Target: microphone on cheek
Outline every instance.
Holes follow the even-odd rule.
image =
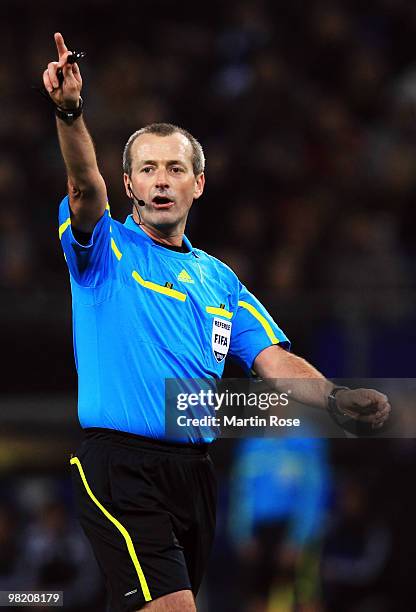
[[[145,206],[145,202],[142,200],[138,198],[135,195],[132,190],[131,185],[128,185],[128,189],[131,195],[131,199],[133,199],[134,203],[144,207]]]

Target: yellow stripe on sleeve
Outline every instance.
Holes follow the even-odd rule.
[[[206,312],[210,314],[222,316],[228,319],[232,318],[234,313],[221,308],[207,306],[206,308]]]
[[[239,301],[238,305],[244,308],[250,312],[261,324],[270,340],[273,344],[277,344],[281,341],[276,337],[270,324],[267,320],[254,306],[247,302],[243,301]]]
[[[122,257],[122,254],[118,248],[113,238],[111,238],[111,247],[117,258],[119,261]]]
[[[61,240],[63,234],[66,230],[71,224],[71,219],[69,216],[59,227],[59,239]],[[108,202],[107,200],[106,209],[104,210],[108,210],[110,218],[111,216],[110,207]],[[111,232],[111,227],[110,230]]]
[[[133,278],[142,286],[148,289],[171,297],[177,299],[181,301],[185,301],[187,297],[187,294],[178,291],[143,279],[135,270],[132,273]]]
[[[73,457],[70,461],[71,465],[76,465],[85,488],[89,496],[93,502],[101,511],[105,516],[120,532],[123,536],[126,542],[127,548],[131,558],[139,579],[141,588],[146,602],[151,601],[152,600],[145,576],[144,575],[142,569],[138,560],[134,545],[128,532],[124,526],[114,517],[110,514],[106,508],[100,503],[91,490],[80,462],[77,457]]]
[[[61,240],[63,234],[66,230],[71,224],[71,220],[69,216],[66,221],[62,223],[59,227],[59,239]]]

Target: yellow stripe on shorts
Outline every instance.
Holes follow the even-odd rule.
[[[123,536],[126,542],[127,548],[138,576],[141,588],[146,602],[151,601],[152,599],[146,580],[139,562],[137,556],[134,545],[128,532],[124,526],[114,517],[110,514],[104,506],[100,503],[91,490],[85,476],[83,469],[79,460],[77,457],[73,457],[70,461],[71,465],[76,465],[85,488],[89,496],[94,503],[101,511],[105,515],[107,519],[113,523]]]

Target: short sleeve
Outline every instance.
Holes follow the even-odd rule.
[[[71,277],[80,285],[87,287],[94,287],[103,283],[109,275],[113,262],[111,256],[111,230],[109,208],[108,204],[104,213],[95,226],[89,242],[85,244],[79,243],[74,236],[71,225],[71,214],[68,195],[62,201],[59,208],[59,236]]]
[[[247,371],[252,368],[254,360],[261,351],[269,346],[278,344],[287,350],[290,350],[290,342],[286,336],[265,308],[254,295],[249,292],[243,284],[239,283],[239,297],[237,310],[232,320],[231,341],[229,356]]]

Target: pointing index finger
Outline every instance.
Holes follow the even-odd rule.
[[[61,33],[58,32],[54,34],[54,35],[57,51],[58,51],[59,59],[65,54],[68,50],[65,44],[63,37]]]

